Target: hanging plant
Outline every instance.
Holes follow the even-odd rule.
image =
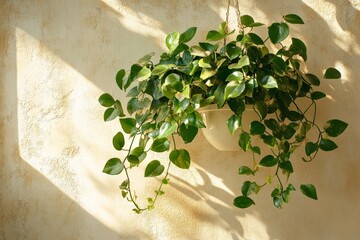
[[[123,111],[122,103],[107,92],[99,97],[100,104],[105,107],[104,121],[119,119],[121,128],[115,135],[112,142],[115,149],[124,153],[124,157],[109,159],[102,172],[112,175],[122,174],[124,181],[119,185],[124,198],[133,203],[135,212],[139,213],[147,209],[152,209],[159,196],[164,194],[163,187],[169,184],[169,170],[172,165],[182,169],[189,169],[192,161],[188,150],[177,147],[175,134],[187,144],[191,143],[197,135],[199,129],[206,127],[199,111],[202,107],[214,104],[219,108],[229,107],[233,113],[226,122],[231,135],[238,131],[238,150],[253,152],[251,162],[235,169],[241,175],[255,175],[265,168],[272,168],[272,174],[265,179],[256,181],[246,181],[242,184],[241,195],[235,198],[233,203],[236,207],[245,208],[255,204],[251,196],[267,186],[274,186],[271,196],[275,207],[280,208],[289,201],[290,194],[298,188],[307,197],[317,199],[316,188],[311,184],[302,184],[299,188],[290,184],[290,175],[294,172],[293,161],[299,161],[292,155],[296,151],[303,153],[303,162],[311,162],[320,151],[332,151],[338,147],[332,138],[338,137],[347,127],[346,123],[337,119],[328,120],[322,128],[316,122],[317,102],[327,95],[316,88],[320,85],[320,79],[315,75],[302,70],[307,58],[307,48],[304,42],[297,38],[289,38],[290,29],[289,24],[303,24],[303,20],[297,15],[291,13],[283,17],[282,21],[273,23],[268,27],[268,35],[262,38],[254,30],[258,28],[264,28],[264,24],[257,22],[249,15],[238,16],[240,31],[233,41],[225,43],[226,38],[233,33],[228,31],[226,22],[221,23],[218,30],[209,31],[205,41],[191,46],[187,44],[194,36],[196,32],[195,26],[182,33],[173,32],[166,36],[166,45],[169,51],[162,54],[158,63],[152,63],[151,58],[154,54],[148,54],[132,65],[129,71],[122,69],[116,74],[116,83],[129,99],[126,105],[127,113]],[[145,165],[144,178],[155,177],[161,179],[153,197],[149,197],[145,207],[140,206],[132,184],[131,171],[141,165]],[[242,119],[246,106],[250,107],[257,117],[252,120],[249,127],[242,125]],[[324,74],[325,79],[341,79],[341,73],[334,68],[327,68]],[[163,153],[168,156],[169,162],[145,158],[149,152]],[[263,154],[270,148],[270,154]],[[283,44],[286,39],[290,46]],[[219,41],[225,41],[222,47]]]

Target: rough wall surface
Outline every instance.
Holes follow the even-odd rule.
[[[232,207],[233,197],[240,193],[241,178],[236,172],[244,158],[239,154],[214,150],[201,135],[189,149],[194,160],[189,172],[176,171],[172,177],[172,186],[160,200],[158,207],[153,211],[139,216],[131,212],[131,206],[121,198],[117,187],[122,178],[104,175],[101,171],[106,160],[116,154],[111,145],[111,138],[119,129],[116,123],[102,123],[102,109],[97,102],[98,96],[105,91],[116,95],[114,76],[119,68],[126,68],[144,54],[154,51],[159,55],[164,49],[163,39],[166,33],[173,31],[183,31],[192,26],[198,26],[197,40],[202,40],[207,31],[217,27],[224,17],[225,1],[211,0],[202,1],[128,0],[80,0],[74,1],[36,0],[32,1],[2,0],[0,4],[0,177],[0,240],[29,239],[204,239],[358,239],[360,235],[360,160],[355,151],[360,144],[358,117],[360,113],[360,64],[360,2],[356,0],[304,0],[300,1],[268,0],[240,1],[241,12],[253,15],[257,21],[266,22],[278,20],[286,13],[298,13],[307,24],[294,27],[293,35],[302,39],[308,44],[308,70],[317,74],[329,66],[336,66],[342,71],[344,80],[323,82],[322,87],[330,96],[321,103],[320,121],[338,117],[349,123],[349,129],[337,142],[340,147],[335,153],[321,153],[311,167],[298,163],[300,171],[293,176],[295,183],[297,178],[314,183],[318,188],[319,201],[312,201],[296,193],[296,198],[283,210],[274,209],[268,197],[256,199],[257,205],[247,210],[239,210]],[[135,185],[151,184],[142,179]]]

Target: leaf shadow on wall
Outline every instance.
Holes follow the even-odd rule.
[[[137,51],[140,44],[142,51],[161,53],[161,47],[155,43],[155,38],[140,34],[125,28],[118,18],[125,18],[122,12],[118,12],[100,1],[94,0],[89,1],[82,0],[78,1],[63,1],[56,4],[42,1],[38,1],[38,5],[33,3],[24,3],[23,9],[30,12],[34,12],[35,18],[27,19],[18,26],[37,39],[49,49],[104,92],[115,92],[115,86],[114,76],[117,70],[112,68],[115,62],[121,62],[122,67],[138,59],[123,59],[123,56],[133,56],[133,52]],[[218,213],[218,217],[223,219],[223,228],[232,228],[232,239],[241,239],[244,229],[237,217],[242,217],[247,214],[257,214],[263,221],[271,238],[280,238],[289,236],[281,229],[284,219],[280,217],[280,213],[271,211],[268,215],[258,214],[256,210],[245,211],[233,210],[232,204],[232,195],[222,189],[216,187],[209,193],[230,207],[225,207],[209,200],[204,201]],[[185,30],[188,26],[181,22],[181,16],[176,14],[180,7],[178,2],[174,6],[167,1],[120,1],[126,4],[138,14],[152,17],[161,22],[165,32],[177,30]],[[223,164],[221,159],[209,164],[206,156],[202,156],[198,164],[204,170],[199,170],[205,184],[199,188],[199,192],[208,192],[213,185],[209,179],[209,173],[223,179],[223,183],[234,193],[239,193],[240,187],[234,179],[234,175],[223,175],[230,166],[233,171],[239,167],[238,163]],[[199,26],[199,31],[216,27],[221,20],[218,13],[211,9],[206,4],[202,4],[197,1],[198,5],[202,7],[201,12],[212,17],[204,19],[199,17],[197,22],[193,24]],[[280,13],[271,10],[281,3],[275,3],[275,7],[266,8],[262,1],[255,1],[257,7],[262,8],[268,19],[279,19]],[[327,39],[335,38],[325,22],[320,20],[320,16],[313,12],[314,17],[321,23],[322,35]],[[89,228],[114,236],[111,232],[90,216],[81,213],[95,223]],[[99,175],[90,175],[101,193],[106,187],[99,169]],[[196,201],[203,199],[202,195],[191,191],[187,191],[178,184],[177,189]],[[308,226],[315,221],[310,218],[329,210],[323,207],[318,211],[309,210],[309,221]],[[342,55],[347,54],[338,48],[334,42],[328,41],[325,49],[333,49]],[[301,211],[290,208],[292,223],[296,223],[296,216],[301,215]],[[85,20],[79,17],[79,8],[90,13]],[[298,1],[295,5],[304,11],[313,11]],[[198,15],[195,4],[195,9],[189,9],[187,14]],[[215,0],[211,3],[218,9],[221,5]],[[212,149],[211,154],[215,156],[222,154]],[[172,8],[171,13],[161,14],[166,9]],[[179,202],[179,207],[183,208],[186,214],[186,207]],[[149,4],[156,6],[157,13],[153,12],[154,7],[149,7]],[[185,180],[177,179],[179,183],[186,184]],[[336,99],[343,93],[334,93]],[[47,25],[47,19],[52,19],[51,24]],[[231,154],[225,154],[230,158],[236,158]],[[178,29],[170,27],[173,22]],[[315,45],[323,44],[318,39]],[[197,151],[194,147],[190,147],[192,152]],[[88,139],[88,135],[83,135],[83,139]],[[180,230],[186,234],[187,228]],[[293,9],[295,6],[288,6],[287,9]],[[147,52],[140,52],[140,57]],[[72,123],[74,130],[77,123]],[[16,93],[16,85],[12,90]],[[113,36],[119,36],[114,41]],[[53,189],[52,194],[58,194]],[[71,205],[71,203],[65,201],[65,204]],[[309,30],[310,34],[317,34]],[[54,37],[53,32],[59,34]],[[211,148],[208,144],[205,149]],[[206,222],[206,217],[201,218]],[[260,200],[260,206],[264,200]],[[151,231],[149,228],[143,231]],[[203,145],[198,148],[204,149]],[[57,36],[58,40],[52,38]],[[210,18],[211,22],[206,21]]]
[[[250,213],[257,216],[264,224],[271,239],[290,239],[297,233],[297,239],[322,238],[333,236],[341,236],[346,235],[348,239],[358,235],[359,231],[355,222],[344,227],[340,230],[337,226],[338,222],[347,222],[346,218],[355,219],[360,212],[360,208],[356,202],[360,201],[360,194],[358,190],[349,190],[349,185],[356,186],[360,184],[360,168],[358,160],[352,152],[352,146],[360,145],[359,129],[355,130],[358,120],[351,116],[354,99],[360,100],[359,95],[360,85],[354,81],[360,73],[355,64],[359,57],[357,41],[346,51],[339,43],[339,36],[331,29],[336,23],[330,25],[314,10],[300,1],[273,1],[271,5],[265,4],[260,0],[255,0],[248,4],[253,6],[255,11],[260,11],[267,19],[275,21],[281,19],[281,14],[294,13],[301,15],[305,19],[306,26],[294,26],[294,33],[308,45],[309,58],[313,59],[308,64],[309,71],[321,76],[321,70],[339,64],[345,66],[347,77],[352,81],[323,81],[321,88],[333,98],[331,102],[328,98],[319,103],[318,119],[320,123],[332,118],[339,118],[349,123],[349,128],[343,136],[337,139],[341,144],[338,152],[330,153],[321,153],[314,162],[309,165],[303,164],[300,156],[295,155],[293,159],[296,173],[290,179],[297,184],[297,190],[289,205],[282,210],[277,210],[272,205],[270,195],[261,191],[256,198],[257,205],[245,210],[241,210],[241,215]],[[227,161],[240,160],[226,153],[219,152],[214,149],[209,150],[207,146],[190,146],[190,152],[199,154],[200,149],[207,149],[210,153],[204,154],[194,161],[207,172],[222,178],[225,185],[236,194],[240,194],[241,184],[244,179],[238,181],[238,187],[234,182],[235,178],[230,173],[224,177],[223,171]],[[360,28],[353,28],[355,22],[360,18],[359,10],[355,9],[350,2],[346,9],[337,4],[338,1],[332,0],[336,7],[338,22],[342,29],[350,32],[355,39],[359,39]],[[298,185],[303,184],[299,180],[312,182],[317,186],[320,200],[315,203],[302,196]],[[234,197],[224,191],[203,189],[205,185],[211,185],[211,181],[206,181],[203,185],[195,188],[201,192],[206,191],[213,197],[225,202]],[[333,108],[323,106],[325,102],[331,105],[342,105],[342,111],[346,113],[341,115]],[[228,219],[230,227],[236,227],[234,219]],[[228,170],[234,171],[243,164],[238,161],[235,167]],[[305,231],[298,231],[299,221]],[[213,208],[219,208],[214,203],[208,202]],[[235,215],[240,214],[239,210],[233,210]],[[334,198],[334,192],[341,193],[336,196],[336,202]],[[347,202],[350,204],[345,206],[339,202]],[[230,210],[221,210],[223,213]],[[348,1],[342,1],[344,5]],[[212,164],[208,161],[217,162]],[[359,105],[355,106],[359,110]]]
[[[0,206],[0,239],[59,239],[63,240],[82,239],[136,239],[137,235],[120,234],[107,227],[80,207],[76,202],[71,199],[39,172],[30,165],[21,157],[19,151],[18,120],[17,107],[18,103],[17,94],[17,68],[15,27],[19,27],[10,21],[1,26],[1,32],[5,35],[1,39],[1,44],[4,48],[1,49],[2,62],[6,60],[6,56],[11,56],[12,62],[7,62],[6,65],[11,67],[7,70],[6,75],[9,82],[1,82],[2,86],[0,90],[1,104],[6,103],[9,108],[1,107],[0,130],[1,141],[0,144],[0,159],[2,163],[0,178],[1,185]],[[15,98],[3,99],[8,93]],[[3,5],[4,8],[13,9],[13,6]],[[5,77],[5,72],[1,68],[1,74]]]

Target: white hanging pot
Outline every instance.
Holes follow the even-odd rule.
[[[202,128],[202,132],[207,140],[212,146],[221,151],[242,151],[238,143],[238,138],[240,130],[235,131],[234,135],[231,134],[229,130],[227,125],[227,121],[234,113],[227,105],[220,109],[218,109],[217,105],[213,104],[199,109],[197,110],[202,116],[204,122],[207,128]],[[242,116],[242,125],[245,131],[248,131],[249,126],[252,121],[260,119],[256,113],[251,106],[247,106]]]

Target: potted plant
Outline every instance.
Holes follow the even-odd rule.
[[[204,42],[189,46],[188,42],[193,38],[196,32],[195,26],[182,33],[173,32],[166,36],[166,45],[169,51],[162,54],[158,63],[154,63],[150,60],[154,53],[148,54],[132,65],[129,71],[122,69],[115,75],[118,88],[127,93],[126,114],[122,103],[107,92],[100,96],[99,103],[106,108],[104,115],[104,121],[119,119],[121,128],[115,135],[112,142],[115,149],[124,153],[126,157],[109,159],[106,163],[103,172],[113,175],[123,174],[125,180],[119,185],[124,198],[133,203],[135,212],[140,213],[147,209],[152,209],[159,196],[163,194],[163,186],[169,183],[169,166],[174,165],[182,169],[189,169],[191,161],[189,150],[177,148],[175,134],[187,144],[192,142],[198,133],[198,129],[207,128],[201,113],[204,107],[214,105],[218,109],[230,108],[231,115],[224,120],[229,132],[236,135],[237,146],[240,150],[253,152],[252,164],[233,169],[242,175],[255,175],[264,168],[273,168],[273,175],[257,182],[245,181],[242,186],[240,195],[234,199],[234,206],[241,208],[246,208],[254,204],[250,194],[257,193],[266,185],[275,185],[271,195],[275,207],[280,208],[289,201],[289,194],[296,189],[288,180],[294,170],[292,162],[293,153],[297,150],[304,153],[303,161],[311,162],[320,150],[331,151],[338,147],[332,138],[339,136],[347,127],[346,123],[337,119],[328,120],[322,128],[316,122],[317,102],[327,95],[315,89],[320,85],[320,80],[316,75],[302,71],[307,55],[307,48],[304,42],[297,38],[289,38],[290,24],[303,24],[303,20],[298,15],[288,14],[279,22],[272,23],[268,28],[268,35],[262,38],[253,30],[264,26],[248,15],[241,16],[239,34],[226,44],[227,37],[235,32],[227,30],[227,22],[222,22],[218,30],[209,31]],[[157,177],[161,179],[153,197],[149,198],[145,207],[139,206],[135,192],[132,188],[130,172],[141,164],[146,165],[144,177]],[[316,188],[311,184],[304,184],[299,187],[303,194],[313,199],[317,199]],[[166,163],[157,160],[148,160],[146,156],[149,151],[168,154],[170,160]],[[324,79],[337,79],[341,77],[340,72],[334,68],[328,68],[324,74]],[[245,127],[242,122],[243,116],[249,111],[255,113],[255,118]],[[129,140],[125,140],[124,133],[129,135]],[[270,154],[264,154],[266,149],[270,149]],[[254,138],[260,139],[255,144]],[[291,45],[286,46],[284,41]]]

